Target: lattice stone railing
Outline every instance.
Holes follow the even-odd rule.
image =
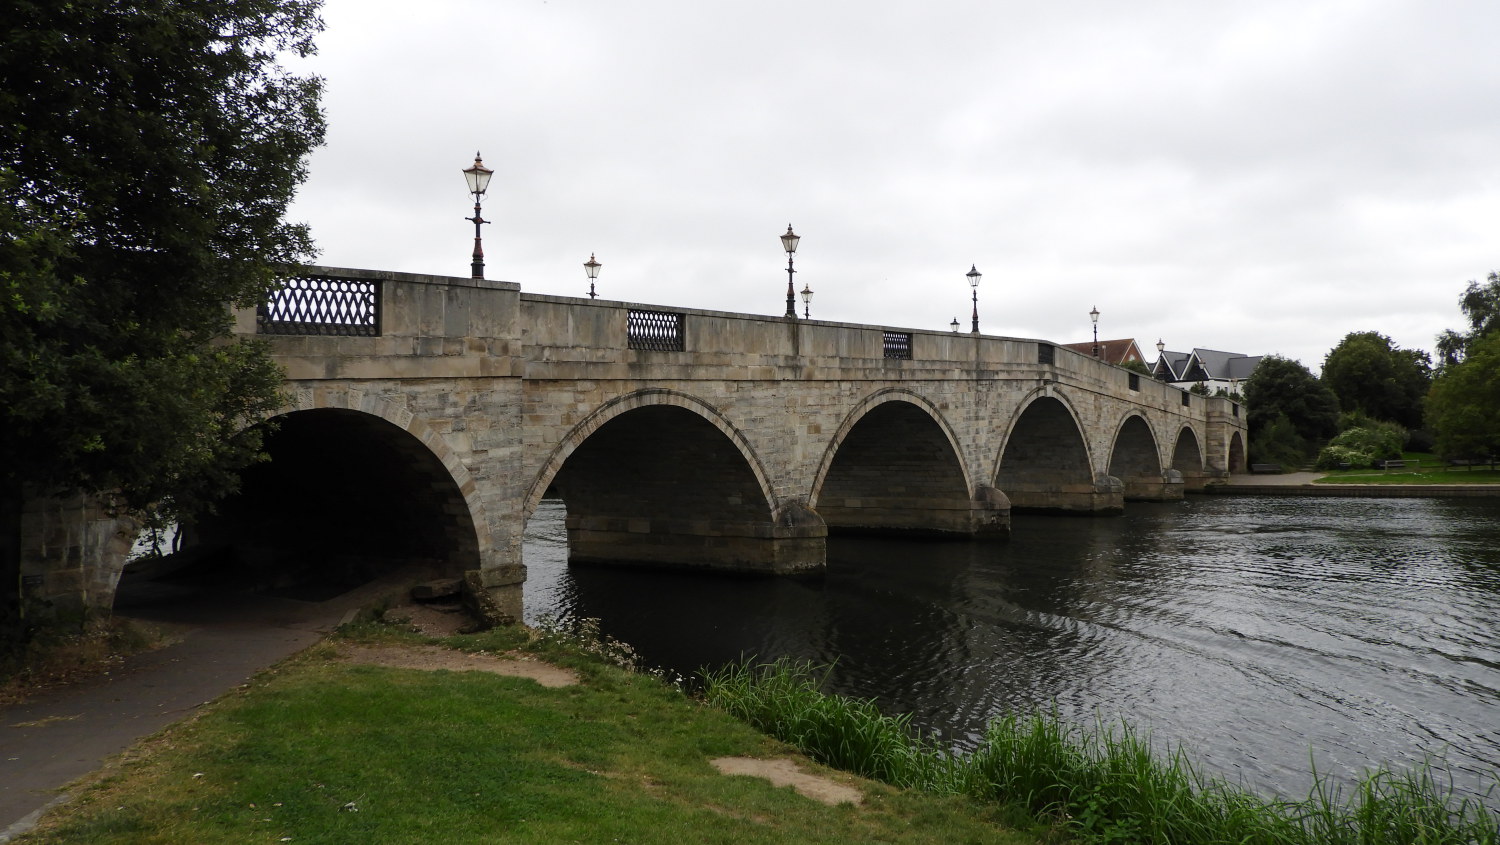
[[[683,324],[683,314],[677,313],[635,309],[630,309],[628,316],[628,347],[632,349],[659,351],[684,351]]]
[[[380,331],[381,285],[377,280],[354,279],[319,275],[299,275],[285,279],[283,283],[257,311],[257,332],[263,334],[286,335],[378,336]]]

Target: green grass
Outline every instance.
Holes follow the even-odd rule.
[[[717,756],[796,756],[792,750],[716,708],[706,706],[653,677],[628,672],[600,658],[622,656],[616,648],[572,647],[563,635],[528,639],[517,630],[450,639],[448,645],[493,652],[521,648],[578,670],[582,684],[549,690],[529,680],[472,672],[424,672],[338,662],[332,645],[320,645],[268,672],[133,750],[69,803],[51,812],[23,842],[91,843],[466,843],[680,843],[890,842],[895,843],[1038,843],[1039,837],[1003,830],[1004,813],[961,797],[934,797],[835,774],[863,791],[864,805],[826,806],[758,778],[720,776],[708,762]],[[353,635],[358,640],[419,643],[419,638],[364,624]]]
[[[1426,766],[1408,774],[1379,770],[1368,774],[1347,797],[1322,780],[1306,801],[1274,801],[1199,773],[1180,748],[1158,756],[1148,740],[1122,725],[1100,725],[1087,732],[1051,714],[1001,718],[992,723],[981,746],[972,755],[954,755],[911,732],[907,718],[881,715],[872,703],[820,694],[818,676],[807,666],[783,661],[760,666],[738,665],[705,674],[707,699],[824,762],[939,795],[965,795],[1062,825],[1085,843],[1288,843],[1292,845],[1438,845],[1494,845],[1500,841],[1500,817],[1472,801],[1455,799]]]
[[[1399,469],[1356,469],[1327,471],[1326,475],[1313,481],[1320,484],[1386,484],[1401,485],[1500,484],[1500,470],[1487,467],[1454,467],[1432,453],[1406,452],[1402,456],[1404,461],[1417,462],[1417,466]]]

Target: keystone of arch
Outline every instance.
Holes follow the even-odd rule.
[[[606,423],[628,412],[642,407],[668,405],[691,411],[721,431],[737,449],[751,471],[763,495],[768,513],[774,512],[776,499],[765,468],[747,438],[712,404],[691,395],[665,388],[647,388],[616,397],[603,403],[586,418],[573,427],[551,451],[539,470],[523,502],[522,519],[527,520],[535,510],[549,486],[568,458],[585,440]]]

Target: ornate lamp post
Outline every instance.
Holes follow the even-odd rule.
[[[1097,327],[1100,313],[1095,305],[1089,313],[1093,324],[1093,355],[1097,360],[1100,356],[1100,352],[1098,342],[1098,332]]]
[[[814,294],[809,285],[805,284],[803,289],[800,293],[804,306],[804,319],[810,319],[810,302]]]
[[[955,317],[950,324],[951,331],[956,334],[959,330],[959,322],[956,317]]]
[[[473,218],[464,218],[475,224],[475,234],[471,268],[471,278],[484,279],[484,259],[481,236],[481,225],[490,222],[483,219],[481,212],[481,198],[486,192],[493,171],[483,166],[481,155],[477,152],[473,166],[463,170],[469,191],[475,198],[474,213]]]
[[[972,333],[979,334],[979,324],[977,310],[977,288],[982,277],[981,273],[977,271],[975,265],[971,264],[971,269],[966,275],[972,290],[973,303],[972,326]]]
[[[590,258],[584,265],[590,285],[588,294],[591,299],[598,297],[595,291],[595,282],[602,264],[597,262],[592,252]]]
[[[795,292],[792,279],[795,271],[793,267],[793,257],[801,238],[794,233],[790,223],[786,233],[780,236],[784,248],[788,257],[788,271],[787,308],[785,316],[795,320]]]
[[[1163,340],[1159,338],[1155,346],[1159,354],[1158,363],[1159,374],[1158,378],[1166,381],[1169,377],[1164,364],[1164,353],[1165,345]]]

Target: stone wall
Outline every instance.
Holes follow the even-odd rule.
[[[520,293],[518,285],[482,280],[312,267],[310,273],[378,283],[383,297],[378,337],[275,336],[272,353],[287,370],[289,401],[282,413],[336,409],[392,424],[401,437],[389,449],[445,474],[456,494],[444,508],[451,548],[505,604],[519,614],[522,530],[548,489],[568,497],[575,552],[582,558],[632,556],[645,562],[719,565],[782,572],[820,566],[827,527],[1003,536],[1011,505],[1105,513],[1119,510],[1125,498],[1169,498],[1184,485],[1225,474],[1236,437],[1243,455],[1244,419],[1228,400],[1202,398],[1044,341],[805,320]],[[631,348],[630,311],[669,312],[681,320],[682,352]],[[87,601],[113,588],[109,577],[68,576],[68,554],[32,568]],[[56,549],[56,525],[36,523],[36,542]],[[255,332],[254,314],[240,312],[238,330]],[[78,543],[103,550],[109,544],[101,533]],[[911,357],[886,357],[890,341]]]

